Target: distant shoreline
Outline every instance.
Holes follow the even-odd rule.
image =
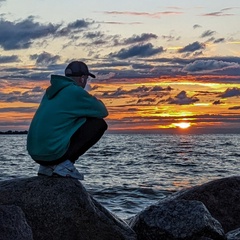
[[[198,131],[192,131],[184,130],[186,131],[181,131],[177,129],[173,129],[175,130],[165,131],[151,131],[147,130],[137,131],[117,131],[109,130],[104,134],[139,134],[144,135],[149,134],[175,135],[203,135],[214,134],[219,135],[223,134],[224,135],[228,134],[239,135],[240,133],[240,129],[234,129],[236,130],[230,129],[222,129],[221,131],[214,129],[209,130],[209,129]],[[21,131],[17,131],[9,130],[7,131],[0,131],[0,135],[27,135],[28,133],[28,131],[27,130]]]
[[[18,134],[16,135],[22,134],[26,134],[29,132],[27,130],[23,131],[15,131],[9,130],[4,132],[0,131],[1,136],[2,135],[11,135]]]

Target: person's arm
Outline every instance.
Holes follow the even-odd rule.
[[[100,118],[104,118],[108,116],[108,112],[107,109],[102,101],[93,96],[86,91],[82,89],[81,90],[83,91],[79,91],[76,95],[75,94],[76,100],[74,100],[76,107],[80,111],[82,116],[87,117],[93,117]]]

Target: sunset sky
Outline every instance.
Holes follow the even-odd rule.
[[[180,0],[124,0],[118,1],[98,0],[24,0],[20,1],[12,0],[0,0],[0,131],[15,130],[27,130],[33,115],[49,83],[51,74],[63,74],[66,66],[71,60],[80,60],[85,62],[98,78],[89,80],[88,91],[103,101],[109,110],[107,121],[109,126],[109,131],[196,132],[240,132],[240,0],[234,0]]]

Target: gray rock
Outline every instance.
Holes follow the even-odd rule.
[[[196,186],[186,190],[178,192],[174,194],[165,200],[173,199],[178,200],[182,199],[189,200],[197,200],[203,202],[213,217],[218,220],[221,224],[225,232],[228,232],[232,230],[236,229],[240,227],[240,176],[236,176],[232,177],[214,180],[200,186]]]
[[[240,240],[240,228],[233,230],[229,232],[226,234],[227,238],[227,240]]]
[[[222,228],[220,223],[211,216],[209,212],[204,205],[204,204],[198,201],[188,201],[182,200],[174,201],[170,201],[160,202],[147,208],[137,215],[131,220],[130,225],[137,234],[139,240],[153,240],[157,239],[166,240],[182,240],[205,239],[222,240],[226,239]]]
[[[0,239],[3,240],[33,240],[32,230],[31,229],[27,222],[24,214],[20,207],[15,206],[11,205],[0,205]]]
[[[64,178],[41,177],[28,178],[0,181],[0,204],[15,205],[20,207],[25,214],[28,223],[32,229],[34,240],[78,240],[135,240],[136,236],[133,230],[123,221],[114,216],[92,197],[87,192],[81,183],[77,180]]]

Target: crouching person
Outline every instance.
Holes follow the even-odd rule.
[[[30,125],[27,138],[27,148],[28,152],[34,161],[40,164],[38,172],[38,175],[55,176],[68,177],[83,180],[83,174],[78,171],[74,165],[75,161],[98,141],[107,129],[107,125],[104,119],[109,114],[103,102],[102,102],[84,90],[89,76],[95,79],[95,75],[90,73],[86,64],[79,61],[73,61],[65,68],[65,76],[57,75],[51,75],[51,84],[47,89],[35,114]]]

